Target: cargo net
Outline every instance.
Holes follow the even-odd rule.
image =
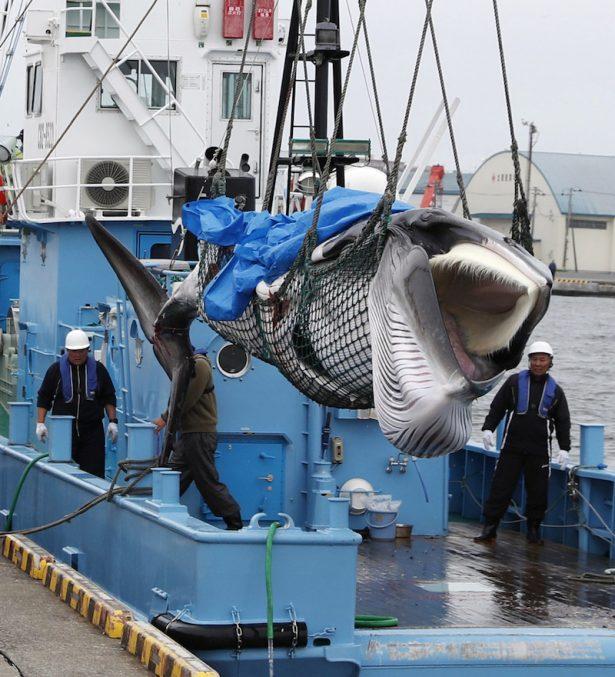
[[[321,404],[334,407],[358,409],[373,407],[372,365],[368,311],[368,298],[370,283],[376,272],[380,259],[382,232],[372,226],[373,216],[365,225],[359,237],[344,248],[335,259],[314,263],[311,259],[315,236],[312,230],[307,234],[301,250],[278,291],[265,300],[255,293],[248,307],[236,321],[216,321],[209,319],[203,308],[203,319],[224,338],[243,347],[249,353],[277,367],[292,384],[308,397]],[[202,289],[232,257],[232,248],[223,248],[201,240],[200,267],[203,272]]]

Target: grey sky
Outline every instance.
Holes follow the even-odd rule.
[[[522,126],[521,119],[533,120],[539,130],[536,148],[543,151],[615,155],[615,126],[612,118],[615,107],[615,53],[612,36],[615,25],[615,2],[608,0],[499,0],[513,110],[520,148],[527,148],[527,127]],[[510,145],[491,0],[434,0],[434,18],[449,98],[460,97],[461,101],[454,122],[462,170],[473,170],[492,153]],[[424,13],[423,0],[367,0],[367,17],[383,108],[389,154],[393,153],[412,74]],[[428,38],[410,121],[406,159],[417,144],[440,101],[440,94],[431,43]],[[367,99],[365,82],[357,61],[345,113],[346,137],[372,137],[374,158],[380,155],[375,126]],[[4,95],[0,119],[0,135],[18,126],[23,107],[22,96],[14,100]],[[349,48],[352,39],[347,6],[357,16],[357,0],[340,0],[344,45]],[[453,166],[450,144],[445,135],[431,161],[443,163],[450,170]],[[18,59],[10,76],[23,78],[22,64]],[[363,64],[368,67],[362,42]]]
[[[615,1],[604,0],[499,0],[499,8],[517,139],[522,150],[528,147],[528,128],[521,125],[522,119],[533,120],[539,130],[536,150],[560,152],[615,155],[615,54],[612,35],[615,25]],[[473,170],[487,157],[510,144],[491,0],[434,0],[435,27],[449,98],[460,97],[461,103],[454,120],[454,125],[462,169]],[[389,154],[393,154],[411,78],[424,17],[424,3],[419,0],[367,0],[367,18],[383,107]],[[421,137],[441,98],[431,43],[428,38],[409,127],[408,149],[412,149]],[[345,116],[345,136],[377,138],[358,61]],[[431,161],[453,168],[449,139],[444,137]],[[348,19],[348,3],[357,18],[357,0],[339,0],[342,22]],[[346,24],[343,38],[347,47],[353,39]],[[374,156],[380,155],[379,147],[374,143]],[[363,63],[367,66],[363,45]]]

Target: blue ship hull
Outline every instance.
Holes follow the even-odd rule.
[[[287,527],[276,532],[273,548],[273,610],[275,623],[301,622],[307,629],[307,646],[274,649],[277,675],[407,675],[419,667],[425,675],[495,673],[516,676],[531,667],[541,676],[559,673],[574,675],[615,667],[615,632],[603,629],[519,628],[440,628],[376,630],[355,630],[358,547],[361,539],[352,529],[366,528],[367,514],[348,514],[348,500],[337,496],[339,487],[353,476],[368,479],[376,490],[403,501],[397,521],[413,525],[415,535],[444,537],[448,529],[450,493],[452,511],[475,520],[480,512],[469,496],[482,501],[495,457],[471,447],[455,455],[450,466],[446,458],[398,464],[397,452],[382,437],[375,420],[351,410],[332,410],[331,433],[341,445],[342,455],[333,460],[322,438],[328,412],[303,397],[272,366],[250,359],[238,376],[225,369],[225,341],[201,324],[193,329],[193,344],[206,348],[213,362],[220,415],[218,457],[219,472],[241,504],[244,516],[258,515],[239,533],[224,532],[193,487],[179,500],[177,475],[157,470],[149,480],[152,497],[113,497],[67,523],[33,535],[35,541],[128,604],[140,618],[149,620],[166,613],[207,630],[207,626],[266,622],[265,543],[269,523],[276,518]],[[9,440],[0,438],[0,507],[6,511],[25,466],[39,451],[49,451],[52,458],[39,462],[28,477],[13,519],[14,529],[26,529],[58,518],[107,491],[119,461],[151,458],[159,443],[148,422],[165,408],[169,382],[159,367],[118,282],[82,224],[57,223],[31,233],[20,271],[20,350],[17,401],[12,410]],[[104,357],[117,389],[121,439],[106,450],[107,479],[94,478],[70,463],[70,443],[63,420],[50,420],[50,449],[41,447],[33,434],[36,392],[47,367],[57,358],[67,332],[77,326],[91,334],[94,349]],[[237,647],[233,643],[222,649],[195,652],[222,674],[267,675],[267,650]],[[562,500],[558,541],[604,555],[604,527],[588,508],[585,527]],[[118,222],[105,225],[141,258],[148,258],[148,247],[171,240],[167,222]],[[582,487],[612,530],[614,476],[602,470],[579,470]],[[183,275],[173,271],[159,273],[169,290]],[[552,482],[563,488],[567,475],[555,470]]]

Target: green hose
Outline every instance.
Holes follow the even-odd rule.
[[[273,599],[271,575],[272,567],[272,551],[273,539],[276,531],[281,525],[277,522],[273,522],[270,526],[268,531],[266,543],[266,555],[265,570],[266,584],[267,606],[267,639],[272,641],[274,636],[273,623]]]
[[[48,457],[48,453],[39,455],[30,461],[24,470],[17,486],[5,523],[5,531],[12,531],[12,521],[15,508],[24,483],[32,467],[41,460]]]
[[[366,615],[357,615],[355,618],[355,628],[375,628],[396,627],[398,624],[398,620],[396,617],[388,616]]]

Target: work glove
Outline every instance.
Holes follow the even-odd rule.
[[[495,433],[490,430],[483,430],[483,445],[485,450],[490,450],[495,449]]]
[[[112,422],[108,424],[107,433],[107,434],[113,444],[116,442],[118,437],[118,424],[113,422]]]
[[[569,452],[566,450],[560,450],[556,461],[560,466],[564,467],[569,463],[570,457]]]
[[[48,429],[44,423],[37,423],[36,428],[36,436],[40,442],[45,442],[48,437]]]

